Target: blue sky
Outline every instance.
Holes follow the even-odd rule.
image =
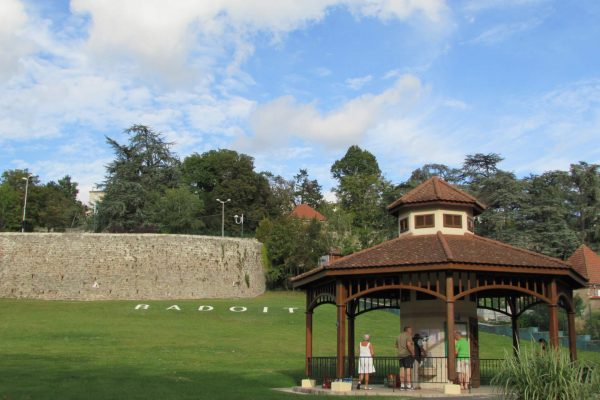
[[[374,153],[386,177],[396,183],[406,179],[412,170],[430,162],[459,166],[466,154],[496,152],[505,157],[502,167],[522,176],[554,169],[564,169],[579,161],[600,163],[600,1],[492,0],[466,1],[420,0],[290,0],[254,1],[78,0],[64,1],[0,0],[0,169],[28,168],[47,182],[69,174],[81,184],[81,199],[87,200],[87,191],[104,177],[104,166],[113,158],[104,136],[126,140],[121,131],[136,123],[149,125],[175,143],[174,150],[180,157],[217,148],[230,148],[253,156],[258,170],[267,170],[290,178],[303,167],[329,191],[334,184],[328,169],[354,143]]]

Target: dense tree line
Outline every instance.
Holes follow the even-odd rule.
[[[514,173],[501,169],[502,157],[495,153],[467,155],[462,165],[455,167],[438,164],[427,164],[413,171],[406,181],[394,184],[384,176],[374,155],[358,146],[350,146],[344,156],[332,163],[331,174],[338,184],[333,188],[337,198],[335,203],[324,202],[321,185],[303,168],[290,178],[255,170],[253,157],[226,149],[213,150],[179,159],[163,136],[146,126],[135,125],[125,131],[129,141],[124,145],[109,137],[106,141],[115,153],[114,160],[107,166],[105,179],[100,186],[106,195],[97,208],[97,214],[84,219],[84,207],[76,200],[77,184],[68,177],[42,185],[36,175],[30,178],[27,229],[59,230],[76,226],[85,226],[99,232],[152,232],[198,234],[220,234],[222,205],[216,199],[226,201],[225,232],[230,236],[241,235],[241,219],[235,220],[232,215],[244,215],[244,232],[250,236],[256,236],[267,245],[265,257],[272,270],[268,273],[274,286],[282,286],[288,277],[315,267],[320,256],[335,247],[346,254],[374,245],[397,235],[396,221],[386,211],[386,206],[432,176],[438,176],[479,198],[489,207],[477,220],[475,233],[555,257],[568,258],[580,244],[585,243],[596,251],[600,251],[600,165],[581,162],[572,165],[568,171],[553,171],[517,178]],[[14,231],[20,229],[26,170],[4,171],[0,184],[0,231]],[[291,221],[288,217],[293,208],[304,202],[327,216],[327,223],[317,224]]]
[[[0,178],[0,231],[18,231],[23,228],[29,232],[36,228],[51,231],[62,231],[66,229],[81,226],[85,221],[84,206],[76,199],[78,192],[77,183],[73,182],[68,175],[60,179],[56,182],[52,181],[42,185],[38,176],[30,174],[28,169],[5,170]],[[26,185],[28,190],[27,197],[26,219],[23,224],[23,213]]]

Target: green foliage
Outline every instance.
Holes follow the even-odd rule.
[[[256,233],[257,239],[264,243],[270,266],[266,273],[268,287],[273,288],[289,288],[289,278],[300,274],[316,267],[321,256],[326,255],[329,249],[322,223],[314,219],[309,221],[288,217],[281,217],[275,220],[266,219],[261,222]]]
[[[528,350],[522,350],[517,358],[511,356],[507,353],[500,369],[492,380],[492,384],[498,387],[503,399],[536,400],[596,400],[600,391],[600,372],[596,366],[583,362],[571,362],[566,352],[550,350],[543,352],[536,348]]]
[[[154,220],[159,226],[159,231],[163,233],[175,233],[186,234],[197,233],[204,225],[201,220],[203,208],[203,202],[186,188],[176,188],[174,189],[167,189],[162,197],[156,202],[156,208],[153,212]]]
[[[20,193],[7,182],[3,182],[0,186],[0,231],[16,231],[20,228],[21,220],[21,213],[22,201]]]
[[[600,340],[600,312],[592,312],[591,315],[586,316],[585,330],[587,334],[590,334],[593,340]]]
[[[43,186],[36,175],[29,178],[27,201],[26,231],[30,231],[36,228],[45,228],[46,230],[59,231],[81,225],[84,221],[84,207],[76,198],[78,192],[77,183],[71,181],[71,177],[67,175],[61,179],[57,183],[52,181]],[[11,231],[18,231],[21,227],[21,223],[26,184],[25,179],[31,174],[26,170],[7,170],[2,175],[0,186],[0,230]]]
[[[316,209],[320,207],[323,202],[323,197],[320,189],[322,189],[317,180],[310,180],[307,169],[300,169],[298,174],[294,175],[294,203],[297,205],[302,204],[306,204]]]
[[[179,181],[179,161],[170,151],[171,144],[165,141],[163,137],[148,127],[141,125],[135,125],[124,131],[129,137],[129,144],[123,145],[108,137],[107,142],[114,149],[116,159],[107,166],[107,176],[103,186],[105,194],[99,208],[99,226],[101,230],[132,232],[149,231],[155,231],[159,229],[156,211],[160,200],[167,189],[178,187]]]
[[[235,223],[233,216],[245,214],[244,230],[254,231],[261,220],[276,213],[275,208],[275,202],[270,189],[268,180],[261,174],[254,171],[254,162],[252,157],[231,150],[221,149],[206,152],[200,155],[196,153],[185,158],[182,166],[183,182],[197,192],[205,207],[205,215],[213,217],[205,219],[206,228],[208,232],[220,232],[221,224],[222,205],[216,199],[226,200],[231,199],[225,206],[225,230],[231,232],[241,229]]]
[[[351,146],[342,159],[336,161],[331,168],[332,176],[338,180],[338,186],[334,189],[337,196],[339,206],[352,217],[352,223],[353,233],[357,238],[361,248],[365,248],[381,242],[391,237],[389,227],[393,225],[394,219],[387,213],[384,193],[392,189],[391,184],[383,178],[375,156],[357,146]]]

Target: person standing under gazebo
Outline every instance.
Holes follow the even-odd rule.
[[[369,374],[374,373],[375,371],[373,360],[374,354],[374,349],[372,343],[370,343],[370,337],[369,333],[364,335],[364,340],[360,342],[359,347],[359,366],[358,364],[359,381],[356,388],[360,390],[363,377],[365,381],[364,390],[370,390],[369,383]]]
[[[455,333],[456,367],[456,372],[457,372],[461,389],[465,390],[469,388],[468,387],[470,380],[470,347],[469,343],[462,333],[457,331]]]

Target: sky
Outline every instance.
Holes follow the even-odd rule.
[[[466,154],[497,152],[505,158],[500,167],[521,176],[557,169],[566,170],[576,162],[600,163],[600,1],[495,0],[269,0],[124,0],[0,0],[0,170],[27,168],[44,182],[70,175],[80,186],[80,199],[87,201],[87,192],[104,179],[106,166],[115,156],[106,142],[106,135],[125,144],[127,137],[122,131],[134,124],[146,124],[167,137],[179,157],[225,147],[253,156],[258,171],[270,171],[290,179],[302,167],[321,183],[330,200],[330,190],[335,184],[329,167],[354,143],[375,154],[385,177],[395,183],[405,181],[413,170],[427,163],[440,163],[459,168]]]

